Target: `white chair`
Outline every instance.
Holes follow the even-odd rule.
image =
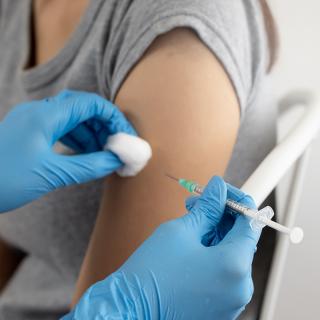
[[[245,192],[251,195],[259,206],[275,188],[279,183],[282,177],[293,167],[293,172],[290,186],[286,200],[284,212],[282,218],[279,222],[289,227],[293,226],[295,222],[299,200],[301,194],[302,184],[306,167],[308,162],[308,157],[311,143],[316,136],[320,127],[320,105],[314,97],[307,93],[293,92],[285,97],[280,104],[280,118],[293,108],[297,107],[304,108],[303,114],[299,120],[269,154],[244,184],[241,189]],[[260,320],[271,320],[273,319],[279,291],[290,242],[287,236],[283,235],[279,235],[277,239],[276,247],[269,278],[264,298]]]

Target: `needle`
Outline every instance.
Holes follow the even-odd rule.
[[[165,174],[166,176],[178,182],[179,182],[179,179],[176,178],[166,173]]]

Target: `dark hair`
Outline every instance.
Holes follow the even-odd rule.
[[[269,46],[270,58],[268,69],[268,71],[270,71],[275,63],[277,58],[278,48],[278,35],[277,31],[276,24],[269,6],[266,0],[260,0],[261,5],[264,17],[266,31],[267,33]]]

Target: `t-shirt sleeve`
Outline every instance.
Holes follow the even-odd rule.
[[[164,0],[134,0],[122,14],[122,19],[115,31],[111,34],[113,46],[107,50],[105,55],[106,77],[111,100],[114,100],[116,95],[127,75],[143,55],[156,37],[178,27],[184,27],[192,29],[206,46],[210,49],[223,66],[232,83],[239,102],[242,116],[253,94],[258,81],[266,71],[266,38],[262,13],[258,1],[254,0]],[[113,64],[107,63],[112,60]]]
[[[3,5],[2,0],[0,0],[0,32],[2,28],[3,16]]]

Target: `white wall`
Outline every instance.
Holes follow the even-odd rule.
[[[291,246],[286,267],[286,273],[284,277],[274,320],[320,319],[319,311],[320,303],[320,235],[320,207],[316,207],[317,201],[320,197],[320,138],[315,141],[309,168],[307,174],[300,206],[297,225],[302,226],[305,232],[305,240],[300,246]],[[314,90],[320,96],[320,0],[269,0],[270,4],[277,22],[280,35],[280,54],[278,62],[273,74],[276,89],[280,95],[294,88],[306,88]]]

